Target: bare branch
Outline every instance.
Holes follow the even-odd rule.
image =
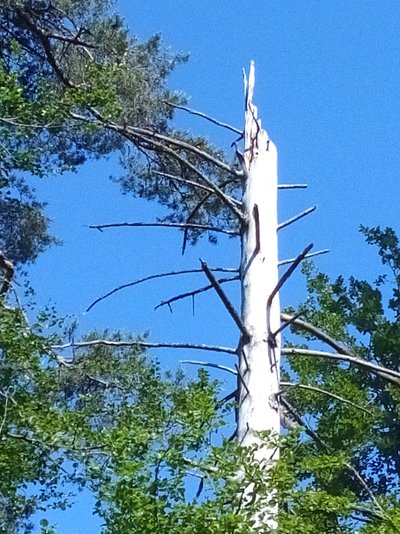
[[[188,292],[180,294],[165,301],[163,301],[155,307],[155,310],[161,307],[166,306],[170,306],[174,302],[190,297],[193,297],[199,294],[210,290],[215,287],[211,284],[201,288]],[[217,283],[222,284],[227,282],[239,280],[238,276],[234,277],[217,279]]]
[[[150,280],[172,276],[188,274],[199,273],[204,271],[201,269],[189,269],[191,270],[174,271],[152,275],[121,285],[115,288],[97,299],[91,303],[85,311],[85,313],[89,312],[95,305],[117,292],[122,290],[126,288],[135,286]],[[210,269],[214,272],[233,272],[238,273],[238,269],[216,268],[214,269]]]
[[[312,207],[305,210],[299,214],[283,222],[278,225],[278,230],[280,230],[294,223],[303,218],[317,209],[317,205]]]
[[[212,123],[216,125],[227,129],[231,131],[240,135],[244,132],[226,123],[224,123],[213,118],[202,112],[197,111],[192,109],[185,106],[175,104],[165,100],[163,100],[164,103],[171,107],[185,111],[193,115],[195,115],[205,119]]]
[[[195,365],[214,368],[221,370],[226,371],[232,374],[237,375],[237,371],[236,370],[226,366],[210,362],[193,360],[180,360],[179,363],[186,364]]]
[[[21,123],[17,122],[12,118],[0,117],[0,122],[5,122],[3,123],[9,124],[16,127],[26,128],[45,129],[53,129],[51,128],[59,129],[61,125],[54,124],[50,122],[51,123],[45,124],[37,124]]]
[[[300,319],[296,319],[292,316],[285,313],[281,313],[281,320],[286,321],[291,321],[295,325],[300,328],[312,334],[318,339],[322,341],[340,353],[352,356],[351,350],[342,343],[337,341],[327,334],[320,329],[310,323]]]
[[[306,356],[319,357],[343,361],[346,361],[369,370],[387,380],[397,385],[400,385],[400,372],[389,369],[372,363],[352,355],[305,349],[299,348],[284,348],[280,351],[285,355],[290,356],[300,355],[298,356]]]
[[[92,229],[96,229],[101,231],[106,228],[125,227],[150,227],[183,228],[189,228],[222,233],[234,236],[238,236],[241,234],[239,232],[231,230],[226,230],[221,228],[215,227],[209,225],[180,223],[158,223],[126,222],[121,223],[112,223],[96,225],[88,225],[88,228]]]
[[[297,388],[311,391],[319,393],[335,399],[343,403],[347,404],[364,412],[371,416],[373,416],[372,412],[359,405],[356,404],[349,400],[330,392],[320,388],[313,386],[303,384],[287,382],[280,382],[281,386],[291,388]],[[284,391],[281,391],[280,394],[285,393]]]
[[[308,185],[306,184],[278,184],[278,189],[304,189],[308,187]]]
[[[310,244],[298,255],[284,274],[280,278],[277,284],[271,293],[268,298],[267,306],[270,306],[274,297],[279,291],[283,285],[290,277],[298,266],[304,259],[312,248],[314,244]]]
[[[156,343],[137,341],[115,341],[100,339],[95,340],[80,342],[74,342],[58,345],[56,344],[49,347],[54,350],[62,350],[70,348],[86,348],[96,346],[106,346],[118,348],[119,347],[137,347],[150,349],[155,348],[191,349],[196,350],[200,350],[237,355],[237,349],[218,346],[212,346],[203,344],[181,343]],[[72,361],[65,363],[73,363]]]
[[[283,275],[282,275],[277,284],[271,293],[268,297],[267,302],[267,320],[268,338],[272,337],[271,340],[275,340],[275,335],[282,329],[278,329],[274,335],[270,329],[270,315],[272,303],[275,296],[279,291],[283,285],[290,277],[298,266],[303,260],[309,252],[313,246],[313,244],[310,244],[301,252]]]
[[[233,305],[232,304],[225,293],[220,286],[211,271],[207,265],[204,261],[200,260],[201,262],[201,266],[207,277],[214,288],[229,313],[238,327],[242,334],[245,339],[248,339],[249,335]]]
[[[329,249],[322,249],[322,250],[311,253],[306,255],[303,259],[306,259],[320,255],[321,255],[325,254],[329,252]],[[288,259],[279,261],[278,265],[279,267],[285,265],[292,263],[296,261],[296,258],[292,258]]]
[[[300,311],[301,312],[296,313],[290,320],[286,322],[282,322],[281,326],[273,333],[273,337],[277,337],[275,336],[280,333],[285,329],[289,327],[290,325],[294,323],[296,319],[300,317],[304,312]]]

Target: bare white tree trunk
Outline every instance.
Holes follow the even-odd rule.
[[[256,459],[265,470],[267,477],[269,468],[278,458],[279,452],[275,446],[266,445],[259,432],[267,432],[277,436],[280,431],[280,421],[278,405],[276,398],[279,388],[280,334],[274,335],[280,326],[280,316],[279,295],[276,294],[269,306],[268,300],[278,283],[277,200],[277,151],[257,117],[257,109],[252,103],[254,84],[254,64],[252,62],[246,88],[245,145],[244,161],[245,165],[243,208],[247,223],[242,227],[242,256],[241,260],[242,306],[241,315],[244,332],[242,336],[239,373],[238,440],[244,446],[261,446],[256,452]],[[257,523],[272,530],[276,528],[276,506],[271,505],[259,510],[256,519]],[[252,488],[248,488],[248,493],[252,493]]]

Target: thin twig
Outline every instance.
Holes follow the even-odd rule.
[[[198,212],[201,208],[209,199],[213,194],[214,196],[214,192],[213,192],[206,194],[197,204],[194,208],[189,214],[185,222],[186,225],[190,224],[193,219]],[[185,252],[190,228],[186,227],[184,231],[183,241],[182,246],[182,256],[183,256]]]
[[[200,260],[201,262],[201,266],[207,277],[229,313],[238,327],[242,334],[245,339],[249,339],[249,335],[239,316],[234,307],[230,301],[227,296],[218,283],[212,272],[204,261]]]
[[[317,206],[313,206],[305,210],[299,214],[279,224],[278,225],[278,230],[280,230],[294,223],[303,218],[317,209]]]
[[[161,227],[182,228],[197,229],[202,230],[222,233],[235,236],[239,236],[241,234],[239,232],[231,230],[226,230],[218,227],[214,227],[209,225],[180,223],[153,223],[131,222],[123,222],[121,223],[112,223],[96,225],[88,225],[88,228],[92,229],[96,229],[101,231],[106,228],[121,227]]]
[[[325,254],[329,252],[329,249],[322,249],[322,250],[311,253],[306,255],[303,259],[306,259],[320,255]],[[292,263],[296,261],[296,258],[289,258],[291,259],[282,260],[278,262],[278,267]]]
[[[161,307],[166,306],[170,306],[172,303],[186,298],[193,297],[199,294],[210,290],[215,287],[211,284],[206,286],[187,292],[180,294],[169,299],[165,301],[163,301],[155,307],[155,311]],[[218,283],[221,284],[228,282],[240,280],[238,276],[235,277],[223,278],[217,280]]]
[[[361,406],[356,404],[349,400],[337,395],[333,393],[317,387],[303,384],[287,382],[281,382],[280,385],[284,387],[302,389],[320,393],[327,396],[354,407],[368,414],[369,415],[373,416],[372,412]],[[282,390],[279,394],[285,393]]]
[[[101,296],[91,303],[85,311],[85,313],[89,312],[95,305],[117,292],[129,287],[132,287],[140,284],[154,279],[167,277],[172,276],[188,274],[199,273],[204,271],[201,269],[188,269],[190,270],[173,271],[165,273],[159,273],[154,275],[150,275],[140,279],[119,286],[110,291],[102,296]],[[210,269],[214,272],[233,272],[237,273],[238,269],[217,268],[213,269]]]
[[[187,364],[201,366],[215,368],[221,370],[226,371],[236,376],[237,376],[237,372],[236,370],[226,366],[210,362],[193,360],[180,360],[179,363],[183,364]]]
[[[216,125],[227,129],[235,133],[240,134],[244,133],[242,131],[226,123],[217,120],[205,114],[205,113],[194,110],[185,106],[175,104],[165,100],[163,100],[164,103],[171,107],[185,111],[193,115],[195,115],[205,119],[212,123]]]

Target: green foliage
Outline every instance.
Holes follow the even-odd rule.
[[[103,0],[68,1],[58,0],[53,2],[12,0],[4,0],[0,14],[0,211],[3,215],[0,219],[0,246],[8,258],[17,263],[35,260],[37,254],[55,242],[49,234],[49,222],[44,213],[44,204],[36,201],[33,189],[25,183],[26,172],[41,177],[74,170],[90,158],[99,158],[123,148],[127,140],[113,129],[94,124],[93,118],[101,116],[103,121],[114,120],[121,124],[131,123],[140,126],[165,130],[173,112],[163,101],[182,101],[166,88],[166,80],[176,64],[184,61],[185,57],[173,54],[163,48],[158,35],[143,43],[129,36],[121,18],[110,14],[110,2]],[[19,221],[10,236],[10,220]]]
[[[296,456],[285,460],[284,470],[291,464],[296,476],[300,498],[294,493],[290,512],[280,525],[285,525],[295,508],[293,521],[298,521],[308,512],[319,508],[332,515],[332,525],[323,532],[397,532],[399,525],[399,470],[400,462],[398,446],[399,420],[399,387],[377,373],[369,372],[357,365],[350,365],[341,360],[323,359],[313,356],[289,357],[290,369],[285,378],[333,393],[336,397],[316,391],[293,387],[287,390],[286,397],[309,422],[301,438],[296,443]],[[322,329],[357,356],[368,362],[392,369],[398,369],[400,353],[398,319],[399,314],[400,250],[397,237],[392,229],[369,228],[361,227],[368,243],[377,246],[383,265],[389,267],[390,272],[379,275],[374,283],[351,277],[347,284],[341,276],[331,283],[327,276],[317,272],[310,263],[304,268],[308,287],[308,300],[301,308],[305,320]],[[314,336],[295,325],[292,331],[306,337],[313,348],[321,350],[320,344],[313,342]],[[315,525],[315,529],[324,522],[320,518]],[[309,532],[303,524],[299,531]],[[313,521],[319,516],[312,513]]]
[[[104,532],[112,533],[133,531],[146,532],[248,532],[249,519],[239,513],[239,487],[235,479],[238,462],[242,453],[235,443],[219,444],[218,431],[225,423],[226,409],[218,400],[218,385],[202,370],[197,380],[189,381],[181,374],[162,376],[158,365],[149,361],[132,339],[132,346],[116,347],[96,345],[60,357],[49,346],[58,340],[42,336],[43,325],[59,323],[51,310],[43,314],[35,326],[29,327],[21,311],[1,306],[0,338],[0,465],[2,475],[0,485],[0,531],[7,533],[20,531],[29,532],[32,527],[30,519],[33,513],[51,508],[66,509],[73,501],[73,493],[85,487],[93,493],[96,501],[95,510],[104,520]],[[108,335],[106,331],[102,336],[114,342],[123,341],[119,334]],[[51,532],[51,528],[43,518],[42,532]],[[93,333],[86,341],[97,338],[99,334]]]

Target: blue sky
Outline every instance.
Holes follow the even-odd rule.
[[[334,275],[374,277],[378,263],[372,250],[364,244],[358,230],[359,224],[399,227],[400,175],[400,73],[400,6],[396,0],[334,0],[250,0],[246,2],[218,0],[147,0],[143,2],[119,0],[120,10],[134,34],[143,39],[160,31],[166,45],[178,52],[190,52],[190,61],[171,77],[171,87],[184,91],[190,98],[190,106],[241,128],[243,103],[242,67],[248,68],[250,58],[256,61],[256,98],[263,124],[278,147],[280,183],[307,182],[309,190],[280,192],[280,220],[316,204],[318,211],[281,234],[280,258],[294,256],[311,241],[318,248],[329,248],[331,253],[316,262],[322,270]],[[150,340],[208,342],[235,346],[238,334],[215,296],[201,297],[196,302],[196,315],[192,315],[191,302],[179,303],[171,315],[166,308],[154,313],[153,307],[167,297],[204,283],[201,275],[154,283],[120,293],[101,303],[88,314],[82,314],[93,299],[116,286],[152,273],[196,267],[200,256],[213,266],[237,266],[239,257],[238,242],[221,237],[219,247],[210,246],[204,241],[181,258],[181,235],[172,229],[114,229],[101,233],[85,228],[87,224],[126,221],[152,221],[161,211],[157,205],[121,196],[116,185],[108,180],[110,174],[118,174],[118,161],[112,159],[87,165],[76,174],[43,181],[37,184],[39,196],[47,201],[55,233],[65,244],[45,253],[30,270],[31,280],[38,293],[39,304],[54,303],[61,314],[77,315],[81,331],[110,327],[138,333],[150,331]],[[61,516],[59,533],[99,532],[98,523],[90,518],[89,500],[83,499],[77,508]],[[178,113],[179,124],[228,148],[231,138],[220,130],[198,119]],[[298,276],[283,293],[283,305],[295,305],[304,295],[303,284]],[[166,351],[156,353],[165,367],[173,367],[183,355]],[[235,301],[235,288],[233,284],[229,291]]]

